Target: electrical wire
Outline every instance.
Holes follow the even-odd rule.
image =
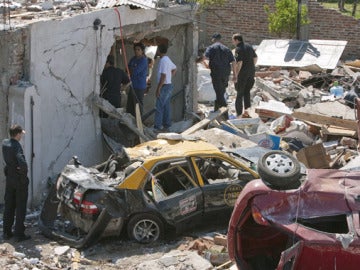
[[[126,55],[126,51],[125,47],[123,34],[122,29],[121,17],[120,13],[116,7],[114,9],[117,14],[119,22],[119,26],[120,34],[121,41],[123,54],[125,67],[126,67],[126,71],[129,77],[130,77],[130,73],[129,69]]]

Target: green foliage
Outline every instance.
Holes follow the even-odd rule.
[[[200,8],[204,8],[208,7],[212,5],[223,5],[227,2],[229,1],[227,0],[189,0],[186,2],[191,2],[195,3],[195,2],[199,4],[200,6]]]
[[[271,13],[270,7],[267,5],[264,6],[265,11],[268,15],[269,26],[268,26],[270,33],[276,34],[280,37],[285,33],[290,39],[296,34],[297,28],[297,21],[298,5],[297,0],[276,0],[275,7],[275,11]],[[309,24],[310,22],[307,17],[308,11],[306,6],[302,4],[301,9],[301,17],[300,24],[303,25]]]
[[[351,16],[352,16],[352,12],[354,7],[353,6],[352,1],[348,0],[347,0],[344,7],[345,7],[346,11],[341,13],[344,15]],[[336,0],[335,2],[337,3],[333,3],[330,1],[323,1],[322,4],[325,8],[333,9],[338,10],[338,5]],[[360,19],[360,0],[359,3],[358,3],[354,18],[356,19]]]

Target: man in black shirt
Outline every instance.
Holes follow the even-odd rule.
[[[14,221],[14,216],[16,215],[15,229],[14,233],[17,241],[22,241],[30,239],[30,236],[24,234],[25,228],[24,224],[26,213],[28,194],[28,188],[29,180],[27,176],[28,168],[20,141],[24,132],[21,126],[17,125],[12,125],[9,131],[10,135],[10,139],[3,140],[2,145],[2,151],[5,164],[4,172],[6,177],[5,200],[5,207],[3,217],[3,236],[4,240],[10,239],[13,235],[12,228]]]
[[[237,93],[237,97],[235,103],[236,112],[238,117],[249,117],[247,109],[251,107],[250,91],[254,84],[255,71],[255,67],[257,60],[257,55],[251,45],[244,43],[243,38],[240,34],[234,34],[232,38],[233,43],[236,47],[235,51],[236,67],[236,71],[237,81],[235,86]],[[245,110],[243,113],[243,101],[244,103]]]
[[[116,108],[121,108],[121,85],[124,85],[130,82],[128,75],[124,71],[119,68],[114,67],[114,58],[112,55],[108,55],[105,67],[100,79],[101,83],[101,91],[100,96],[106,99]]]
[[[212,36],[212,40],[213,44],[207,48],[205,52],[205,56],[209,61],[209,67],[211,71],[210,75],[211,75],[212,82],[216,95],[215,105],[214,110],[215,111],[222,107],[227,107],[227,103],[224,96],[225,94],[226,88],[228,85],[229,76],[231,72],[231,66],[235,74],[235,60],[231,50],[220,42],[221,38],[220,34],[217,33]],[[233,78],[236,79],[236,77]]]

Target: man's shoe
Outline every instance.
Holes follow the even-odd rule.
[[[11,232],[9,233],[5,233],[3,234],[3,238],[4,240],[8,240],[12,238],[13,237],[13,233]]]
[[[241,116],[241,118],[251,118],[248,112],[245,111]]]
[[[16,237],[16,242],[20,242],[31,239],[31,236],[30,235],[26,235],[24,234]]]

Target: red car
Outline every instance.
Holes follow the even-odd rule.
[[[274,151],[266,154],[259,162],[258,171],[263,180],[259,179],[248,183],[238,197],[229,223],[228,234],[228,249],[230,258],[235,261],[238,268],[242,270],[289,269],[303,270],[322,269],[360,269],[360,171],[324,169],[308,170],[305,175],[300,173],[298,162],[289,155],[280,151]],[[290,178],[290,184],[286,182]],[[277,178],[276,174],[281,177]]]

